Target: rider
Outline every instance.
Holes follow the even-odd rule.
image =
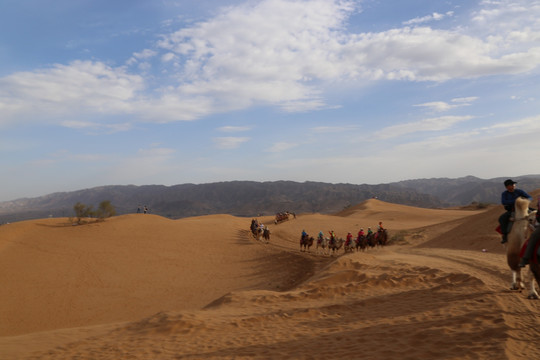
[[[362,227],[358,233],[358,238],[360,238],[365,235],[364,232],[363,228]]]
[[[321,230],[318,235],[318,242],[321,242],[323,240],[324,236],[324,234],[322,230]]]
[[[336,236],[334,230],[330,230],[332,231],[329,231],[330,237],[330,243],[333,244],[335,243]]]
[[[353,235],[349,232],[348,233],[346,239],[346,245],[349,246],[352,242]]]
[[[382,223],[382,221],[380,221],[378,225],[378,232],[380,232],[384,230]]]
[[[511,215],[514,210],[514,206],[516,198],[523,197],[532,200],[532,197],[524,191],[515,187],[517,183],[511,179],[504,180],[504,185],[506,189],[501,195],[501,202],[504,207],[506,212],[502,214],[499,218],[500,229],[502,234],[502,239],[501,243],[503,244],[507,242],[507,237],[509,230],[510,221]]]
[[[303,239],[308,236],[307,232],[304,230],[302,230],[302,239]]]
[[[373,232],[369,226],[368,228],[367,235],[368,237],[373,234]]]

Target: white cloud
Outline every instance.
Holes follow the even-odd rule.
[[[51,121],[65,121],[64,115],[78,116],[131,114],[133,121],[165,122],[197,119],[211,114],[245,109],[254,106],[274,106],[288,112],[317,110],[330,107],[325,96],[326,86],[345,82],[350,86],[361,86],[375,80],[443,82],[452,79],[523,73],[537,69],[540,63],[539,24],[540,2],[511,1],[483,2],[482,8],[473,14],[470,26],[462,25],[452,29],[439,29],[423,26],[397,28],[384,31],[354,34],[347,32],[347,20],[358,9],[356,1],[338,0],[264,0],[220,9],[216,16],[163,36],[153,49],[145,49],[134,53],[128,63],[138,63],[141,68],[133,67],[139,74],[128,73],[125,67],[113,67],[100,62],[76,61],[66,65],[59,64],[43,69],[16,73],[0,79],[0,121],[4,123],[37,117]],[[438,111],[445,111],[467,101],[450,103],[438,102],[419,104]],[[415,25],[453,15],[449,12],[414,20]],[[152,58],[160,59],[161,73],[150,74],[155,65],[150,62]],[[161,79],[164,86],[149,89],[149,84],[157,84]],[[498,26],[479,26],[493,22]]]
[[[433,111],[440,112],[447,111],[457,106],[455,105],[451,105],[445,102],[441,101],[436,101],[438,102],[431,102],[420,104],[415,105],[413,106],[419,107],[423,107],[431,109]]]
[[[384,139],[401,136],[412,133],[442,131],[450,128],[454,125],[474,118],[473,116],[467,116],[443,116],[434,118],[430,118],[414,122],[395,125],[387,127],[376,133],[376,137]]]
[[[216,146],[220,149],[233,149],[238,147],[243,143],[248,141],[251,139],[248,137],[218,137],[213,139],[214,142]]]
[[[217,130],[221,132],[225,132],[229,133],[234,132],[243,132],[251,130],[251,127],[249,126],[224,126],[217,129]]]
[[[48,118],[70,114],[78,114],[87,112],[107,114],[128,113],[133,111],[133,101],[136,97],[137,92],[143,88],[143,80],[140,76],[127,74],[123,69],[107,67],[104,63],[85,61],[76,61],[68,65],[62,65],[58,64],[50,68],[33,72],[19,72],[0,79],[0,118],[7,122],[15,117],[28,116],[39,114],[41,118]]]
[[[267,152],[276,153],[286,151],[298,146],[298,144],[296,143],[279,142],[274,144],[271,147],[266,150]]]
[[[448,16],[452,16],[454,13],[453,11],[449,11],[444,14],[442,14],[435,12],[430,15],[419,17],[403,22],[404,25],[410,25],[419,24],[432,21],[439,21]]]
[[[132,126],[131,123],[120,123],[104,124],[88,121],[71,120],[61,121],[61,125],[68,128],[82,130],[88,130],[92,132],[103,132],[107,134],[131,130]]]
[[[423,107],[435,112],[443,112],[451,110],[459,107],[468,106],[478,98],[476,97],[465,97],[461,98],[455,98],[450,100],[452,104],[442,101],[429,102],[415,105],[412,106],[419,107]]]
[[[451,102],[456,103],[463,104],[467,104],[467,105],[477,100],[479,98],[477,97],[471,96],[473,97],[467,97],[455,98],[451,100]]]
[[[161,56],[161,60],[164,62],[169,62],[175,59],[176,57],[177,56],[173,53],[169,52]]]

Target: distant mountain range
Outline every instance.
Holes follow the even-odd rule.
[[[0,202],[0,223],[48,217],[69,217],[74,215],[73,206],[78,202],[97,208],[100,201],[109,200],[116,209],[118,214],[135,213],[138,207],[148,206],[151,213],[174,219],[186,217],[221,213],[249,217],[272,214],[282,211],[289,211],[297,213],[315,213],[332,214],[371,198],[393,203],[428,208],[438,208],[468,205],[472,203],[499,204],[500,194],[504,190],[503,181],[507,178],[482,179],[471,176],[453,179],[447,178],[417,179],[377,185],[336,184],[317,182],[276,181],[272,182],[236,181],[202,184],[184,184],[171,186],[155,185],[136,186],[132,185],[119,185],[105,186],[69,192],[56,193],[34,198],[27,198],[4,202]],[[531,192],[540,188],[540,175],[527,175],[513,178],[524,191]]]

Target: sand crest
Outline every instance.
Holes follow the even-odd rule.
[[[439,210],[421,209],[370,200],[334,216],[315,214],[299,214],[297,218],[274,226],[271,217],[258,218],[271,228],[271,241],[267,245],[254,239],[248,231],[251,219],[221,215],[172,220],[141,214],[116,217],[101,223],[79,226],[67,226],[67,219],[48,219],[0,225],[0,359],[284,359],[355,359],[511,359],[536,358],[540,350],[540,301],[526,300],[527,292],[509,292],[511,277],[498,236],[494,230],[500,208]],[[302,229],[315,236],[320,231],[335,230],[338,236],[345,237],[349,230],[355,234],[362,227],[375,227],[380,219],[388,229],[394,242],[388,247],[332,256],[318,253],[314,245],[308,253],[300,252],[299,239]]]

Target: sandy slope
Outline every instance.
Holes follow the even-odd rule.
[[[421,209],[370,200],[336,215],[302,214],[293,220],[274,226],[269,217],[259,219],[269,224],[272,234],[270,245],[253,240],[247,230],[251,219],[223,215],[183,219],[174,221],[150,215],[134,215],[117,217],[102,223],[80,226],[66,226],[66,219],[49,219],[0,226],[0,359],[151,359],[274,358],[317,359],[321,358],[404,359],[504,359],[538,358],[540,350],[540,301],[526,300],[526,292],[516,293],[508,291],[511,278],[497,234],[493,231],[500,211],[498,207],[480,211]],[[381,219],[395,240],[392,246],[336,257],[299,251],[299,236],[303,228],[311,234],[333,229],[343,238],[349,230],[355,234],[360,227],[375,227]]]

